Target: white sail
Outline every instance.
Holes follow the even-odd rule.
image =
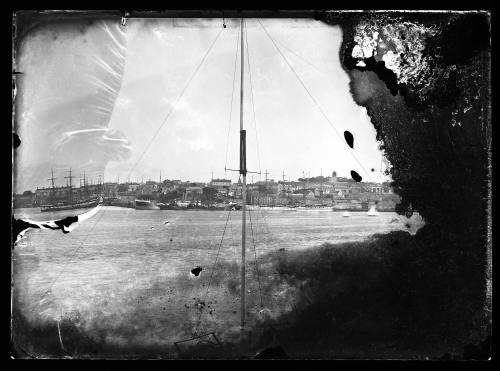
[[[379,214],[380,213],[376,210],[376,206],[374,205],[372,205],[367,213],[368,216],[378,216]]]

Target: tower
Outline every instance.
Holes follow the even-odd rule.
[[[336,183],[337,179],[337,174],[335,170],[334,172],[333,170],[332,175],[330,179],[330,183]]]

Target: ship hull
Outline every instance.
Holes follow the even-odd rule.
[[[160,209],[156,202],[150,201],[136,200],[134,205],[136,210],[158,210]]]
[[[100,201],[96,200],[94,201],[82,202],[73,204],[59,205],[51,205],[41,206],[40,209],[41,212],[49,212],[56,211],[69,210],[85,208],[91,208],[97,206],[99,202]]]

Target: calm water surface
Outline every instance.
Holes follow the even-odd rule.
[[[170,342],[174,337],[186,336],[186,322],[193,322],[198,314],[196,300],[206,297],[206,283],[219,250],[219,262],[233,263],[233,270],[227,273],[227,279],[239,280],[237,268],[241,252],[241,211],[211,211],[141,210],[113,207],[104,207],[99,213],[67,235],[59,231],[31,230],[13,252],[14,294],[19,300],[22,312],[33,322],[52,320],[73,316],[80,326],[90,332],[100,327],[109,330],[109,340],[116,343],[133,341],[157,343]],[[323,244],[363,240],[376,233],[384,233],[395,230],[407,230],[413,234],[423,223],[417,214],[408,220],[392,212],[381,213],[376,217],[368,217],[365,212],[352,212],[349,218],[342,217],[342,213],[328,210],[253,210],[247,217],[247,257],[250,265],[256,257],[282,249],[291,250],[305,249]],[[213,310],[209,317],[213,324],[227,323],[231,317],[237,325],[238,300],[223,283],[210,291]],[[38,209],[17,209],[14,216],[40,220],[47,220],[67,216],[68,212],[40,213]],[[204,268],[199,277],[193,277],[189,271],[199,265]],[[252,301],[254,286],[249,282],[249,308],[257,304]],[[127,336],[121,336],[123,325],[131,326]],[[249,268],[248,273],[250,282],[253,270]]]

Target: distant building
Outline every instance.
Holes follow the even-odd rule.
[[[159,192],[163,194],[166,194],[174,191],[181,187],[181,180],[170,180],[166,179],[168,180],[163,181],[159,187]]]
[[[185,200],[194,201],[198,201],[200,200],[203,193],[203,187],[195,186],[191,187],[187,187],[185,190],[183,199]]]
[[[225,179],[212,179],[210,183],[209,184],[210,187],[215,189],[220,193],[224,195],[228,195],[230,191],[231,184],[231,180]]]
[[[119,184],[114,182],[106,182],[108,183],[104,183],[104,197],[117,197],[118,195]]]
[[[13,197],[13,207],[16,208],[26,208],[35,206],[35,194],[30,191],[26,191],[22,194],[15,194]]]
[[[239,198],[243,197],[242,196],[242,185],[241,181],[238,181],[238,183],[234,183],[230,185],[228,195],[232,197]]]
[[[213,179],[209,184],[210,186],[215,188],[218,187],[229,187],[231,184],[231,180],[225,179]]]
[[[300,182],[290,181],[279,181],[278,184],[278,193],[281,194],[285,194],[292,193],[297,190],[298,190],[302,187]]]

